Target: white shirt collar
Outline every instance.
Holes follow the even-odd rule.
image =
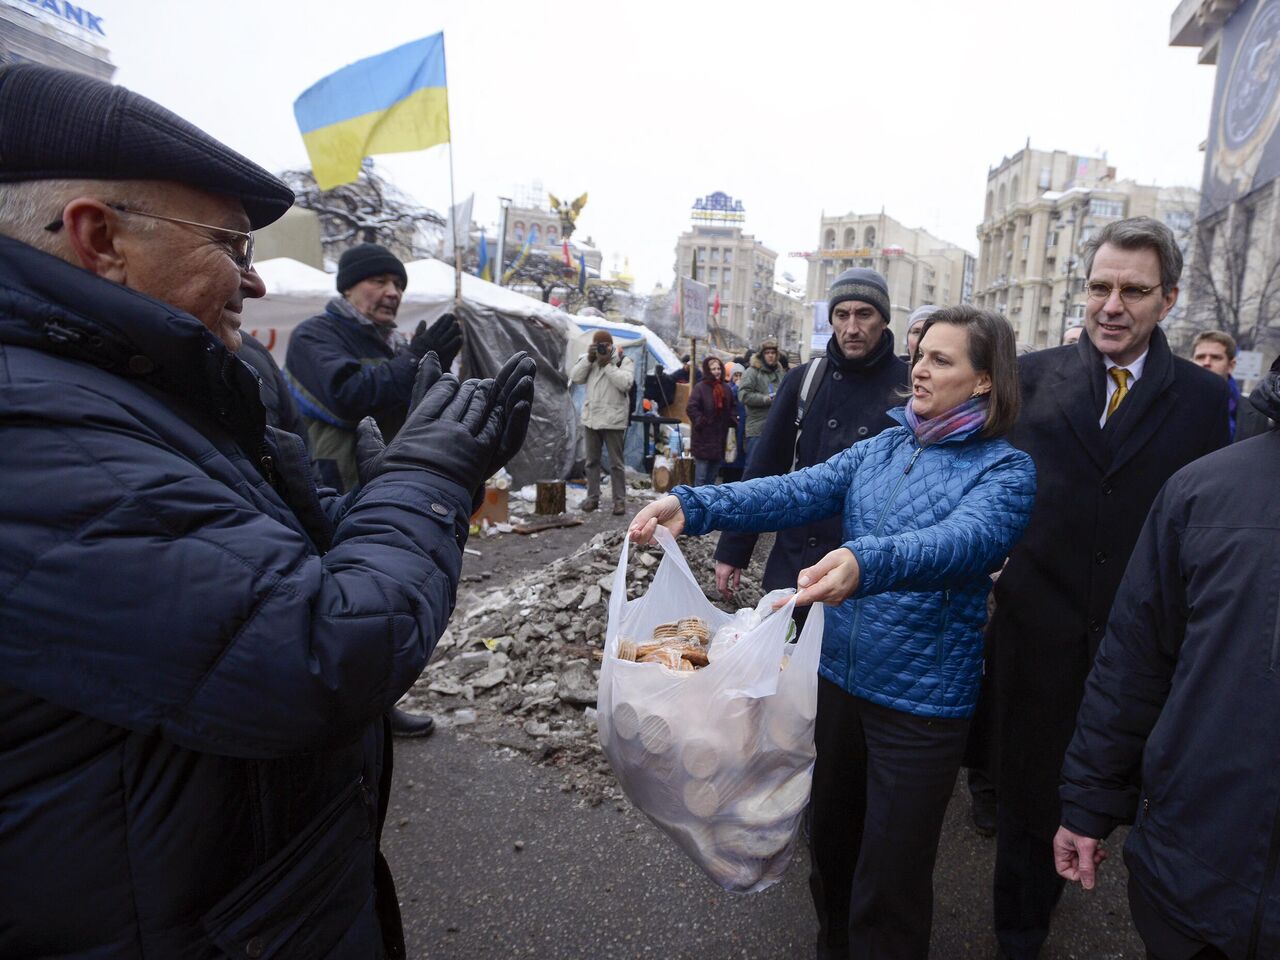
[[[1134,382],[1138,381],[1142,377],[1149,351],[1149,346],[1138,358],[1124,366],[1130,373]],[[1104,365],[1107,370],[1121,365],[1116,363],[1108,356],[1104,356]]]

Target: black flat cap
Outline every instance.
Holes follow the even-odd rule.
[[[125,88],[82,75],[34,64],[0,66],[0,182],[60,179],[156,180],[173,181],[240,200],[254,230],[279,219],[295,200],[292,191],[278,178],[160,105]]]

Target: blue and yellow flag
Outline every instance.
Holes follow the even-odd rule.
[[[315,83],[295,100],[294,110],[319,188],[328,189],[357,179],[365,156],[425,149],[450,140],[443,32],[349,65]]]

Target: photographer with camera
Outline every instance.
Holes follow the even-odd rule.
[[[586,385],[586,393],[581,412],[581,422],[585,432],[587,497],[581,505],[584,512],[593,511],[599,507],[601,454],[602,448],[607,447],[610,466],[614,516],[625,513],[626,490],[623,451],[625,434],[629,421],[629,392],[634,380],[634,362],[615,350],[611,335],[606,330],[596,330],[586,353],[579,357],[570,372],[570,382]]]

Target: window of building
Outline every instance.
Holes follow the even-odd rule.
[[[731,264],[733,261],[733,251],[728,249],[724,250],[723,262],[726,264]]]
[[[557,230],[554,226],[549,226],[547,229],[547,242],[551,244],[556,243],[558,239]]]
[[[713,264],[719,262],[721,249],[712,247],[709,252],[710,256],[710,260]]]
[[[529,237],[531,245],[535,245],[539,243],[539,228],[537,224],[531,224],[529,230]]]
[[[874,247],[876,243],[876,232],[874,227],[867,227],[864,233],[864,246],[869,247]]]
[[[1025,232],[1022,237],[1022,248],[1025,253],[1029,249],[1030,235]]]
[[[1176,234],[1185,232],[1189,230],[1193,222],[1193,216],[1191,212],[1186,210],[1172,210],[1166,212],[1163,219],[1166,225]]]
[[[825,249],[835,249],[836,241],[836,235],[834,229],[828,229],[824,237],[823,245]]]
[[[1124,202],[1120,200],[1095,199],[1090,200],[1089,213],[1095,216],[1117,218],[1124,217]]]
[[[725,288],[730,288],[732,277],[732,270],[727,267],[723,270],[722,277],[722,281]]]
[[[525,236],[525,227],[523,222],[518,221],[514,225],[513,230],[513,234],[516,244],[523,244]]]

